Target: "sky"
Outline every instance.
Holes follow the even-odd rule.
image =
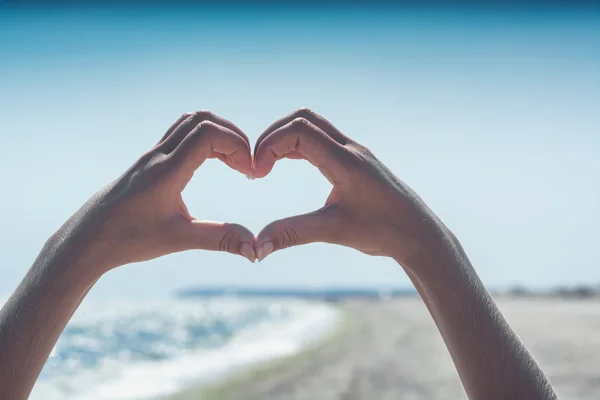
[[[160,139],[164,132],[183,112],[206,108],[236,123],[254,141],[271,122],[305,105],[329,119],[343,132],[365,146],[420,195],[458,237],[487,287],[504,287],[517,284],[535,287],[600,283],[599,241],[600,209],[600,9],[589,6],[419,8],[404,6],[352,6],[304,7],[154,5],[100,6],[15,6],[0,3],[0,296],[8,296],[25,274],[48,237],[96,191],[114,179]],[[119,268],[106,274],[89,295],[95,297],[150,297],[194,285],[297,286],[411,286],[403,270],[393,261],[330,245],[314,244],[277,252],[258,265],[229,254],[193,251]],[[257,234],[270,221],[321,207],[332,187],[307,161],[281,160],[266,179],[251,181],[213,159],[201,167],[183,195],[192,214],[198,218],[242,223]]]

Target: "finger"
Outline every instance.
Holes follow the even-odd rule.
[[[242,130],[233,123],[210,112],[205,110],[201,110],[193,113],[187,113],[183,114],[178,121],[180,121],[178,125],[169,133],[165,134],[165,138],[157,148],[161,153],[168,154],[175,150],[177,147],[196,126],[205,121],[208,121],[227,128],[241,137],[246,143],[249,149],[251,148],[249,140]]]
[[[255,237],[248,229],[241,225],[237,224],[208,221],[193,220],[184,222],[176,229],[172,238],[176,241],[175,246],[180,250],[200,249],[204,250],[228,252],[232,254],[241,255],[250,261],[254,263],[256,259],[255,252]]]
[[[289,154],[294,158],[300,155],[318,168],[332,184],[338,183],[346,174],[346,164],[350,156],[349,150],[334,140],[324,132],[306,119],[298,118],[270,133],[260,144],[255,153],[254,164],[254,175],[259,178],[266,176],[272,169],[275,162]]]
[[[192,115],[192,113],[185,113],[180,116],[176,122],[172,124],[157,144],[157,146],[161,144],[164,140],[168,138],[175,129],[184,121]]]
[[[297,110],[285,117],[273,123],[260,135],[255,144],[255,153],[262,141],[272,132],[288,124],[298,118],[303,118],[309,121],[331,137],[334,140],[343,145],[353,141],[352,140],[339,131],[335,126],[323,117],[307,108],[302,108]]]
[[[230,167],[230,168],[235,169],[234,163],[233,162],[230,156],[224,154],[212,152],[212,154],[208,157],[210,158],[214,158],[218,159]]]
[[[305,159],[303,155],[297,151],[293,151],[295,152],[291,152],[286,154],[281,158],[296,159]]]
[[[275,221],[266,226],[259,234],[256,240],[257,257],[260,262],[272,252],[295,246],[318,242],[336,243],[337,232],[339,231],[340,227],[341,216],[335,207],[327,207],[307,214],[299,215]]]
[[[306,159],[302,154],[297,151],[293,151],[294,152],[283,154],[277,159],[285,159],[283,158],[290,159],[300,159],[304,160]]]
[[[252,162],[249,148],[246,142],[237,134],[227,128],[208,121],[204,121],[191,131],[173,152],[169,156],[166,162],[170,164],[168,169],[180,176],[184,176],[187,183],[195,171],[207,158],[212,157],[225,156],[228,161],[228,165],[242,173],[249,174],[252,168]]]

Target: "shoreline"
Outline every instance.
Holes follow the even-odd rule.
[[[193,400],[197,399],[208,400],[226,399],[233,398],[242,391],[253,382],[275,374],[274,371],[289,367],[295,363],[309,358],[316,353],[325,351],[333,346],[347,334],[355,323],[350,316],[350,312],[336,304],[319,301],[317,303],[324,304],[334,309],[337,314],[335,322],[323,332],[321,336],[313,340],[293,354],[281,356],[269,360],[259,361],[239,370],[224,374],[223,376],[211,381],[198,383],[173,394],[156,398],[156,400]]]
[[[253,366],[236,375],[228,376],[212,385],[192,388],[166,399],[172,400],[239,400],[285,399],[290,400],[327,399],[361,400],[366,399],[391,400],[399,397],[426,400],[466,400],[467,397],[449,353],[435,324],[420,298],[414,297],[378,302],[354,299],[334,304],[341,310],[344,322],[325,335],[297,353]],[[600,361],[600,338],[597,334],[600,312],[596,299],[520,298],[500,296],[495,298],[502,313],[545,372],[561,399],[591,400],[600,397],[600,383],[595,372]]]

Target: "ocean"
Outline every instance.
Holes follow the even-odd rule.
[[[257,363],[293,354],[319,338],[335,325],[340,316],[335,308],[325,303],[283,299],[215,298],[189,298],[147,301],[84,301],[62,334],[51,354],[35,386],[30,400],[50,400],[151,399],[169,395],[191,386],[209,383]]]

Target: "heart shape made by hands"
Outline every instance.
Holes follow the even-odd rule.
[[[181,144],[186,136],[193,136],[197,126],[220,127],[214,134],[207,129],[203,136],[213,136],[209,155],[203,158],[217,158],[231,168],[245,175],[248,179],[262,178],[270,173],[276,161],[284,158],[295,159],[305,159],[317,166],[330,182],[334,182],[330,170],[335,168],[335,160],[327,162],[315,162],[321,157],[333,157],[315,147],[320,139],[311,136],[321,135],[325,143],[332,140],[321,128],[316,132],[312,132],[317,125],[313,125],[313,121],[339,138],[343,136],[334,128],[325,126],[325,120],[306,109],[302,109],[272,124],[256,141],[253,153],[250,149],[249,139],[237,126],[207,111],[184,114],[167,132],[158,144],[162,146],[167,139]],[[304,215],[281,219],[268,224],[251,244],[245,238],[249,235],[245,228],[236,224],[226,224],[231,228],[226,232],[218,232],[224,236],[218,245],[218,250],[241,254],[252,262],[263,259],[275,250],[319,240],[324,236],[325,221],[315,224],[320,212],[315,212]],[[163,150],[167,155],[174,151],[173,145]],[[236,144],[232,146],[224,145],[233,138]],[[332,168],[325,165],[331,164]]]
[[[274,221],[265,226],[256,237],[254,249],[243,246],[239,252],[252,261],[255,256],[260,261],[274,251],[314,242],[324,242],[349,246],[368,254],[381,255],[388,251],[390,238],[394,232],[388,212],[391,202],[386,200],[391,195],[390,186],[397,186],[399,181],[367,149],[348,138],[326,119],[304,107],[273,123],[258,138],[254,147],[251,170],[246,174],[250,179],[266,177],[279,159],[305,159],[318,169],[333,186],[332,190],[323,207],[315,211]],[[219,158],[231,167],[241,172],[248,171],[230,156]]]
[[[369,150],[344,135],[327,120],[307,109],[301,109],[271,124],[258,138],[252,151],[248,137],[234,124],[207,111],[185,114],[173,124],[154,148],[140,159],[117,183],[116,193],[121,193],[120,189],[132,191],[134,200],[127,202],[127,209],[117,220],[126,232],[134,233],[114,264],[142,261],[174,252],[192,249],[217,250],[243,255],[251,261],[262,260],[273,252],[288,247],[316,242],[324,242],[351,247],[367,254],[394,256],[406,250],[397,242],[398,234],[407,246],[414,247],[420,243],[410,229],[422,230],[429,220],[423,217],[423,208],[417,196],[376,159]],[[274,221],[265,226],[257,236],[241,225],[197,220],[190,216],[181,194],[196,171],[209,158],[217,158],[230,167],[253,179],[266,177],[279,159],[304,159],[317,168],[333,187],[323,207],[311,212]],[[140,193],[151,194],[140,200]]]

